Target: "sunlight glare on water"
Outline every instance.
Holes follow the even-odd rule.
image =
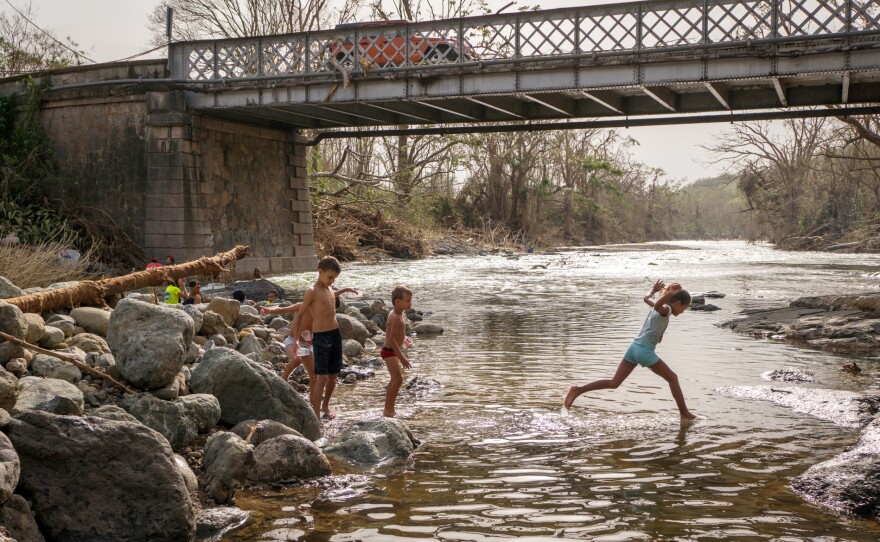
[[[875,522],[842,518],[805,503],[789,489],[790,479],[855,442],[859,433],[767,403],[726,397],[713,391],[720,386],[765,384],[761,372],[790,366],[815,372],[817,387],[865,391],[880,373],[876,358],[858,360],[866,371],[857,379],[839,370],[844,358],[775,341],[739,336],[717,326],[743,309],[781,306],[800,296],[877,290],[880,280],[869,275],[880,270],[878,256],[782,252],[746,242],[678,242],[672,245],[633,245],[566,249],[552,254],[434,258],[419,261],[345,264],[337,285],[361,287],[364,300],[389,299],[391,287],[401,282],[414,290],[414,307],[445,328],[443,336],[417,336],[409,357],[415,366],[407,375],[437,380],[443,388],[417,396],[402,390],[397,410],[423,444],[407,462],[363,471],[334,461],[334,475],[360,481],[355,489],[327,491],[318,487],[238,492],[238,506],[254,512],[246,527],[225,536],[224,540],[464,540],[484,542],[516,537],[521,540],[878,540],[880,529]],[[727,297],[709,301],[723,308],[717,312],[687,312],[673,319],[657,353],[678,373],[689,407],[702,419],[683,427],[665,382],[647,369],[638,368],[620,388],[582,395],[569,413],[559,411],[568,386],[611,376],[648,311],[641,299],[656,279],[681,282],[693,294],[717,289]],[[341,417],[327,429],[332,435],[353,420],[380,417],[387,374],[382,370],[375,378],[339,388],[334,400]],[[315,280],[314,272],[275,279],[299,295]]]

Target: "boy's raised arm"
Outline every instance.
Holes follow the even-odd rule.
[[[643,299],[644,302],[651,307],[656,306],[652,299],[655,293],[663,289],[666,286],[662,280],[657,280],[650,291]]]
[[[358,294],[359,290],[356,288],[351,287],[347,287],[345,288],[339,289],[334,291],[333,293],[334,297],[338,297],[342,294],[352,292],[350,293]]]
[[[289,306],[272,308],[264,306],[260,306],[260,311],[262,315],[275,314],[294,313],[299,312],[302,305],[301,302]]]

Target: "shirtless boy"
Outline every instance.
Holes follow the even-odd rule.
[[[386,335],[384,344],[380,354],[385,363],[390,375],[390,381],[387,388],[383,416],[392,417],[396,415],[395,406],[398,393],[403,381],[401,369],[401,365],[408,369],[413,367],[401,350],[405,340],[405,322],[402,313],[412,307],[412,292],[404,286],[396,286],[392,291],[392,303],[393,309],[388,316],[386,326]]]
[[[296,314],[291,329],[293,333],[302,333],[304,316],[310,313],[312,320],[312,339],[314,350],[315,385],[310,390],[310,401],[314,410],[331,420],[335,418],[335,414],[329,405],[332,394],[335,388],[338,375],[342,368],[342,338],[335,316],[336,297],[331,287],[341,271],[339,263],[334,257],[325,257],[318,262],[318,278],[315,284],[308,289],[301,304],[301,308]]]

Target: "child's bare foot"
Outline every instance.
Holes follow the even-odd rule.
[[[383,411],[383,416],[393,418],[397,416],[396,412],[390,412],[392,413],[384,412]]]
[[[685,422],[693,421],[697,419],[697,416],[689,412],[688,412],[686,413],[681,414],[681,419],[684,423]]]
[[[336,413],[333,411],[328,407],[324,409],[323,413],[323,417],[329,420],[334,420],[336,417]]]
[[[564,403],[564,408],[570,409],[574,401],[579,395],[578,391],[576,386],[571,386],[565,398]]]

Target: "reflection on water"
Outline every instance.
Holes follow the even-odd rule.
[[[738,336],[716,326],[744,308],[776,306],[802,295],[877,290],[880,280],[869,274],[880,270],[880,257],[781,252],[739,242],[687,242],[687,250],[645,250],[641,247],[571,249],[552,255],[432,259],[414,262],[346,265],[338,283],[362,287],[365,298],[388,297],[392,285],[403,282],[415,291],[414,305],[448,330],[439,338],[418,337],[410,356],[416,367],[409,374],[438,380],[444,388],[418,396],[401,392],[398,411],[423,444],[407,463],[365,472],[334,463],[335,476],[305,488],[238,493],[238,506],[255,512],[248,525],[223,540],[404,540],[427,539],[482,541],[516,538],[526,540],[878,540],[880,528],[875,522],[842,518],[806,504],[789,490],[789,479],[854,442],[858,433],[769,404],[720,396],[713,389],[728,385],[761,385],[760,373],[785,366],[813,370],[817,386],[858,391],[872,386],[879,372],[876,358],[859,362],[866,370],[858,379],[840,371],[841,358],[780,343]],[[728,294],[715,313],[686,312],[672,321],[658,353],[678,374],[690,408],[704,419],[683,428],[664,380],[640,368],[620,388],[582,395],[569,414],[559,410],[568,385],[611,376],[648,309],[640,300],[655,279],[681,281],[693,294],[714,289]],[[380,416],[387,375],[381,373],[372,380],[338,388],[337,405],[342,417],[328,431],[337,431],[350,420]],[[281,283],[302,291],[314,278],[312,273],[285,277]]]

